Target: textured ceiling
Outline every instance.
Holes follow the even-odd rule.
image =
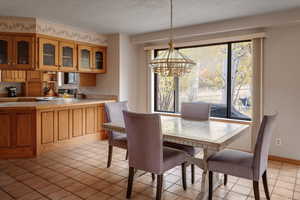
[[[113,33],[118,32],[134,34],[167,29],[169,25],[169,0],[0,0],[0,16],[7,16],[37,17],[64,24],[71,25],[102,33]],[[174,18],[175,27],[179,27],[239,17],[248,16],[300,7],[300,0],[174,0],[175,17]]]

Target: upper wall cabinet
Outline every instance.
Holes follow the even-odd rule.
[[[92,73],[105,73],[107,69],[107,48],[103,46],[99,46],[86,43],[82,43],[44,35],[27,33],[0,33],[0,70],[26,70],[49,71],[75,72]]]
[[[33,69],[34,67],[34,37],[32,36],[6,36],[0,35],[0,68],[3,69]]]
[[[92,47],[83,45],[82,45],[78,45],[78,70],[80,71],[87,72],[91,72],[93,69],[92,49]]]
[[[50,71],[56,71],[58,70],[59,62],[59,42],[56,40],[47,39],[43,38],[39,38],[39,64],[38,68],[41,70]]]
[[[94,47],[93,50],[93,71],[99,73],[105,73],[106,71],[106,48],[104,47]]]
[[[12,43],[12,37],[6,36],[0,36],[0,66],[3,70],[3,68],[7,68],[11,67],[12,63],[13,46]]]
[[[13,41],[14,45],[14,51],[15,55],[13,61],[13,65],[17,67],[19,69],[30,69],[34,68],[34,38],[32,37],[15,37]]]
[[[60,54],[59,61],[59,71],[64,71],[69,72],[76,71],[77,61],[77,54],[76,47],[75,43],[71,42],[60,42],[59,45],[59,50]]]

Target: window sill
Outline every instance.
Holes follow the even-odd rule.
[[[240,120],[234,119],[220,118],[214,117],[210,117],[210,120],[215,121],[225,122],[232,123],[243,124],[247,125],[251,125],[252,123],[252,121]],[[163,116],[181,117],[181,114],[175,113],[171,113],[157,112],[153,112],[159,114]]]

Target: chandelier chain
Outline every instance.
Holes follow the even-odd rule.
[[[173,41],[173,0],[170,0],[170,40]]]

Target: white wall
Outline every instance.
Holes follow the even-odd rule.
[[[300,119],[300,77],[299,79],[300,71],[300,25],[294,25],[292,26],[285,26],[266,29],[267,35],[264,52],[265,57],[264,76],[264,97],[265,101],[264,104],[265,112],[269,113],[275,110],[279,113],[277,124],[277,129],[274,134],[273,141],[271,147],[271,154],[283,157],[300,160],[300,145],[299,147],[300,135],[299,125]],[[280,146],[275,145],[275,138],[282,138],[282,145]]]
[[[119,97],[120,101],[124,101],[128,100],[129,107],[133,110],[137,110],[138,95],[137,92],[137,84],[139,75],[138,72],[138,55],[138,49],[136,45],[131,44],[130,38],[129,35],[124,34],[120,34],[120,61],[119,70],[120,68]]]

